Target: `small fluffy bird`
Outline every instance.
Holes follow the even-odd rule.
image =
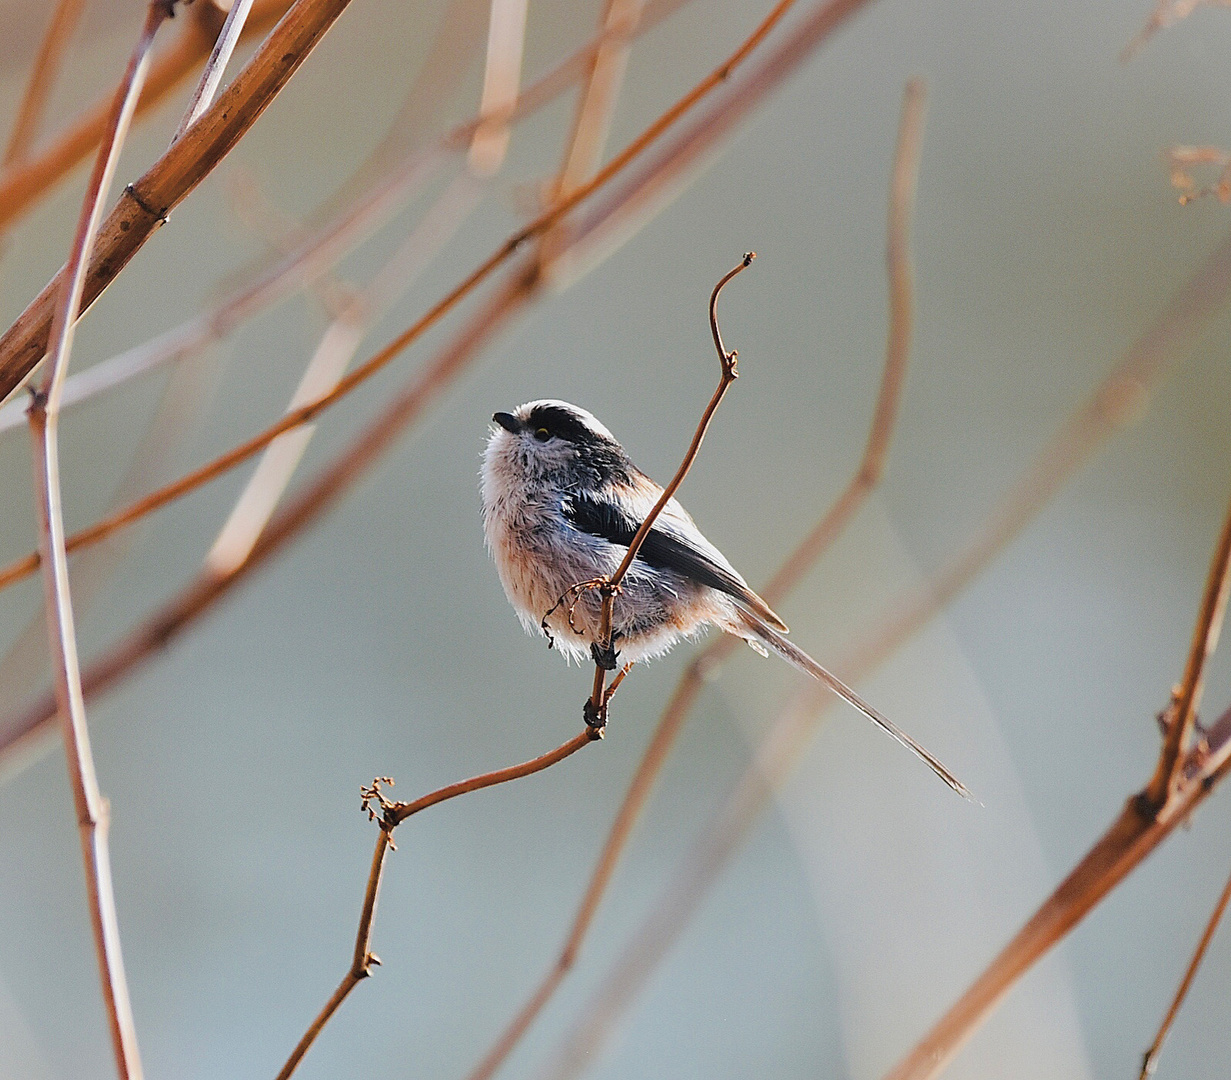
[[[599,642],[602,596],[598,589],[575,590],[575,586],[612,575],[623,559],[636,532],[664,490],[637,468],[616,438],[588,411],[563,401],[546,399],[523,404],[513,412],[496,412],[482,467],[482,515],[487,546],[494,558],[505,593],[529,634],[549,628],[556,646],[567,658],[585,660]],[[738,637],[765,656],[767,647],[801,670],[821,681],[927,763],[950,787],[969,799],[969,792],[941,762],[785,637],[788,627],[699,530],[690,516],[673,497],[656,519],[613,600],[611,644],[624,664],[660,657],[682,639],[694,638],[711,624]]]

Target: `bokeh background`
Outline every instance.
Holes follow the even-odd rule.
[[[346,969],[374,832],[358,810],[358,786],[388,773],[402,798],[544,751],[575,732],[589,677],[521,633],[482,546],[477,493],[478,460],[492,410],[550,395],[594,410],[654,477],[672,473],[717,374],[704,316],[711,285],[749,247],[761,256],[723,300],[724,329],[743,369],[681,494],[701,526],[754,584],[765,578],[844,484],[861,451],[884,352],[886,183],[904,81],[922,73],[931,89],[914,244],[919,296],[912,370],[884,487],[782,611],[800,644],[832,660],[969,537],[1007,486],[1231,227],[1231,210],[1211,199],[1179,207],[1161,155],[1173,143],[1231,144],[1231,13],[1202,8],[1124,65],[1117,56],[1149,14],[1146,2],[983,4],[960,0],[878,0],[810,60],[665,211],[568,290],[547,296],[493,346],[337,511],[137,676],[89,708],[100,779],[112,803],[114,875],[136,1017],[148,1076],[271,1077]],[[1213,320],[1135,425],[1115,437],[969,589],[860,689],[955,768],[984,804],[967,806],[852,712],[833,710],[796,774],[591,1070],[594,1076],[874,1078],[899,1059],[1149,776],[1158,743],[1154,718],[1179,675],[1208,560],[1231,484],[1231,320]],[[463,1077],[553,958],[629,776],[688,648],[633,677],[617,699],[608,739],[542,775],[441,806],[400,829],[373,940],[384,965],[348,1002],[301,1066],[304,1078],[364,1074]],[[80,327],[73,368],[81,370],[194,314],[268,243],[236,214],[232,178],[240,170],[282,215],[308,215],[376,144],[421,63],[444,6],[436,0],[356,0],[263,119],[140,254]],[[1231,863],[1231,806],[1221,793],[1023,982],[947,1073],[955,1078],[1133,1076]],[[64,760],[55,746],[8,771],[0,790],[0,1075],[36,1079],[111,1076]],[[791,694],[795,675],[748,652],[706,689],[567,986],[505,1069],[509,1077],[536,1076]],[[278,415],[327,321],[316,298],[300,295],[257,317],[192,365],[198,393],[166,476],[207,459]],[[86,658],[194,573],[246,476],[243,469],[158,515],[80,622]],[[449,249],[372,331],[361,356],[393,336],[522,221],[536,185],[555,171],[573,107],[567,97],[515,130],[508,164]],[[739,42],[765,12],[740,0],[696,0],[635,44],[611,142],[620,146]],[[165,388],[163,373],[71,413],[62,425],[69,526],[103,513]],[[84,182],[81,170],[16,227],[0,262],[0,315],[7,325],[64,259]],[[118,76],[145,9],[137,0],[91,0],[50,114],[51,133]],[[1225,1077],[1231,933],[1218,937],[1164,1055],[1166,1076]],[[308,476],[446,339],[452,320],[324,418],[304,468]],[[595,1],[533,0],[524,70],[531,79],[592,34],[601,10]],[[28,441],[20,430],[0,436],[0,559],[35,545]],[[12,116],[46,16],[45,4],[1,0],[0,115]],[[342,278],[363,282],[414,225],[431,191],[340,264]],[[135,178],[164,147],[184,104],[181,94],[135,130],[118,178]],[[14,639],[42,601],[36,579],[0,596],[0,646]],[[436,130],[474,113],[482,74],[475,54],[459,91]],[[1216,657],[1206,697],[1211,716],[1231,700],[1227,663]]]

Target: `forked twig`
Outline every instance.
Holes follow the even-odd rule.
[[[172,0],[151,0],[143,27],[114,98],[110,121],[81,207],[63,286],[49,335],[50,355],[42,387],[33,394],[28,416],[35,452],[35,480],[39,503],[39,534],[50,645],[56,672],[56,696],[77,817],[96,952],[116,1066],[122,1080],[140,1080],[142,1069],[123,962],[111,874],[108,840],[109,810],[98,786],[85,711],[66,559],[58,451],[59,402],[72,346],[73,332],[97,225],[148,65],[149,52],[158,28],[171,13]]]
[[[1146,1080],[1156,1071],[1159,1055],[1164,1042],[1184,1001],[1211,941],[1231,899],[1231,877],[1229,877],[1209,919],[1174,997],[1151,1045],[1144,1055],[1139,1080]]]
[[[909,358],[913,316],[913,277],[909,247],[910,222],[919,163],[926,92],[921,79],[908,81],[893,171],[886,252],[890,299],[885,361],[865,451],[847,485],[814,527],[786,559],[761,594],[772,607],[783,599],[842,532],[882,477],[897,417]],[[623,852],[673,746],[705,684],[740,641],[724,633],[711,642],[686,667],[669,698],[610,829],[563,944],[552,966],[469,1076],[467,1080],[489,1080],[518,1043],[574,965]]]
[[[316,1038],[355,986],[371,975],[371,967],[380,965],[380,959],[369,950],[386,856],[394,846],[392,836],[397,826],[414,814],[455,797],[522,778],[544,770],[570,756],[587,745],[602,738],[602,732],[587,728],[553,750],[534,759],[452,784],[407,803],[388,800],[381,789],[382,784],[392,785],[393,781],[386,777],[377,778],[371,785],[362,789],[362,807],[371,819],[380,818],[380,828],[365,891],[351,964],[337,988],[305,1032],[278,1075],[276,1080],[288,1080]]]
[[[1169,720],[1155,772],[1142,796],[1155,811],[1164,804],[1181,778],[1179,774],[1182,756],[1189,746],[1203,690],[1203,675],[1206,662],[1216,647],[1225,616],[1231,581],[1231,505],[1229,505],[1211,563],[1195,626],[1182,681],[1174,694],[1174,708],[1168,711]]]
[[[585,710],[587,724],[600,729],[606,724],[606,696],[604,690],[607,670],[611,670],[600,658],[599,654],[612,652],[612,612],[614,600],[629,569],[655,522],[680,486],[693,465],[713,417],[729,387],[738,377],[738,352],[725,350],[717,321],[716,306],[718,298],[726,284],[750,265],[755,258],[755,252],[747,252],[740,263],[722,277],[712,291],[709,306],[709,317],[714,343],[720,359],[720,380],[699,421],[690,444],[677,471],[636,531],[622,560],[612,575],[596,586],[602,594],[598,651],[595,655],[595,671],[592,691]]]

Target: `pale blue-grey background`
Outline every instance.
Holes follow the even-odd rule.
[[[681,198],[609,260],[507,333],[333,515],[138,676],[90,707],[100,779],[112,802],[116,889],[136,1015],[148,1076],[271,1077],[346,966],[373,836],[358,812],[358,785],[391,773],[402,797],[540,752],[574,732],[587,678],[520,633],[482,548],[477,512],[477,462],[491,411],[544,395],[592,407],[653,476],[671,473],[716,375],[703,312],[711,284],[749,246],[762,257],[724,299],[724,327],[743,369],[682,495],[701,525],[755,584],[766,576],[844,482],[861,449],[884,349],[884,195],[903,83],[921,72],[932,89],[914,242],[919,278],[917,346],[887,480],[868,513],[782,611],[803,646],[836,657],[893,595],[956,551],[999,494],[1231,226],[1231,210],[1211,200],[1179,208],[1161,154],[1173,142],[1231,144],[1231,15],[1202,9],[1124,67],[1116,56],[1148,14],[1145,5],[878,0],[800,71]],[[965,807],[857,717],[835,712],[786,799],[765,819],[597,1067],[603,1077],[874,1077],[901,1055],[1146,779],[1157,745],[1153,718],[1179,674],[1208,559],[1231,483],[1229,321],[1216,319],[1137,426],[1117,437],[920,641],[864,688],[976,786],[986,809]],[[635,677],[621,694],[609,739],[541,777],[442,806],[401,830],[373,943],[386,965],[353,996],[304,1063],[302,1075],[464,1076],[549,962],[682,654]],[[1077,931],[1056,961],[1028,979],[952,1073],[972,1077],[1123,1077],[1133,1073],[1231,863],[1227,800],[1221,794]],[[0,787],[0,1069],[36,1078],[111,1076],[64,765],[56,752]],[[421,60],[441,5],[357,0],[234,155],[284,213],[305,215],[377,140]],[[750,754],[747,741],[786,701],[792,678],[747,655],[704,695],[575,972],[506,1075],[533,1076]],[[179,209],[82,325],[73,366],[82,368],[190,316],[263,246],[228,208],[227,163]],[[168,473],[188,468],[264,425],[282,409],[325,323],[318,304],[299,297],[254,320],[212,354],[220,384]],[[193,573],[244,479],[236,474],[162,513],[81,624],[87,658]],[[612,139],[620,145],[735,45],[765,12],[735,0],[698,0],[636,45]],[[563,101],[515,132],[509,170],[450,250],[372,334],[362,356],[399,330],[518,224],[530,186],[554,170],[571,113]],[[62,439],[70,525],[101,514],[158,399],[157,378],[66,417]],[[64,259],[83,181],[80,172],[17,228],[0,265],[0,317],[11,319]],[[1219,937],[1167,1049],[1166,1076],[1225,1076],[1231,937]],[[144,9],[136,0],[94,0],[54,104],[53,129],[118,74]],[[448,332],[437,332],[323,420],[306,468],[325,462]],[[33,546],[28,440],[18,431],[0,439],[0,558]],[[532,78],[591,33],[600,5],[534,0],[525,70]],[[2,0],[0,106],[11,117],[45,14],[45,5]],[[131,179],[165,146],[182,98],[136,132],[119,171]],[[414,209],[342,265],[345,276],[364,281],[417,217]],[[33,580],[0,597],[0,644],[12,638],[41,600]],[[1216,658],[1206,699],[1211,715],[1231,699],[1225,659]],[[480,74],[475,64],[450,118],[473,112]]]

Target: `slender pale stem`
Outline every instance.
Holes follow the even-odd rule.
[[[99,970],[118,1074],[124,1080],[138,1080],[143,1074],[123,963],[108,848],[109,810],[98,786],[86,718],[67,569],[58,452],[59,403],[71,351],[75,323],[82,296],[84,279],[102,208],[139,95],[155,33],[170,11],[165,0],[151,2],[143,28],[114,100],[110,122],[99,151],[77,223],[60,304],[56,307],[49,338],[51,350],[42,388],[34,394],[28,417],[35,446],[36,487],[40,501],[39,526],[50,647],[56,672],[56,695],[77,816]]]
[[[171,139],[172,143],[176,142],[213,102],[230,59],[239,40],[255,0],[233,0],[232,4],[183,117]]]

